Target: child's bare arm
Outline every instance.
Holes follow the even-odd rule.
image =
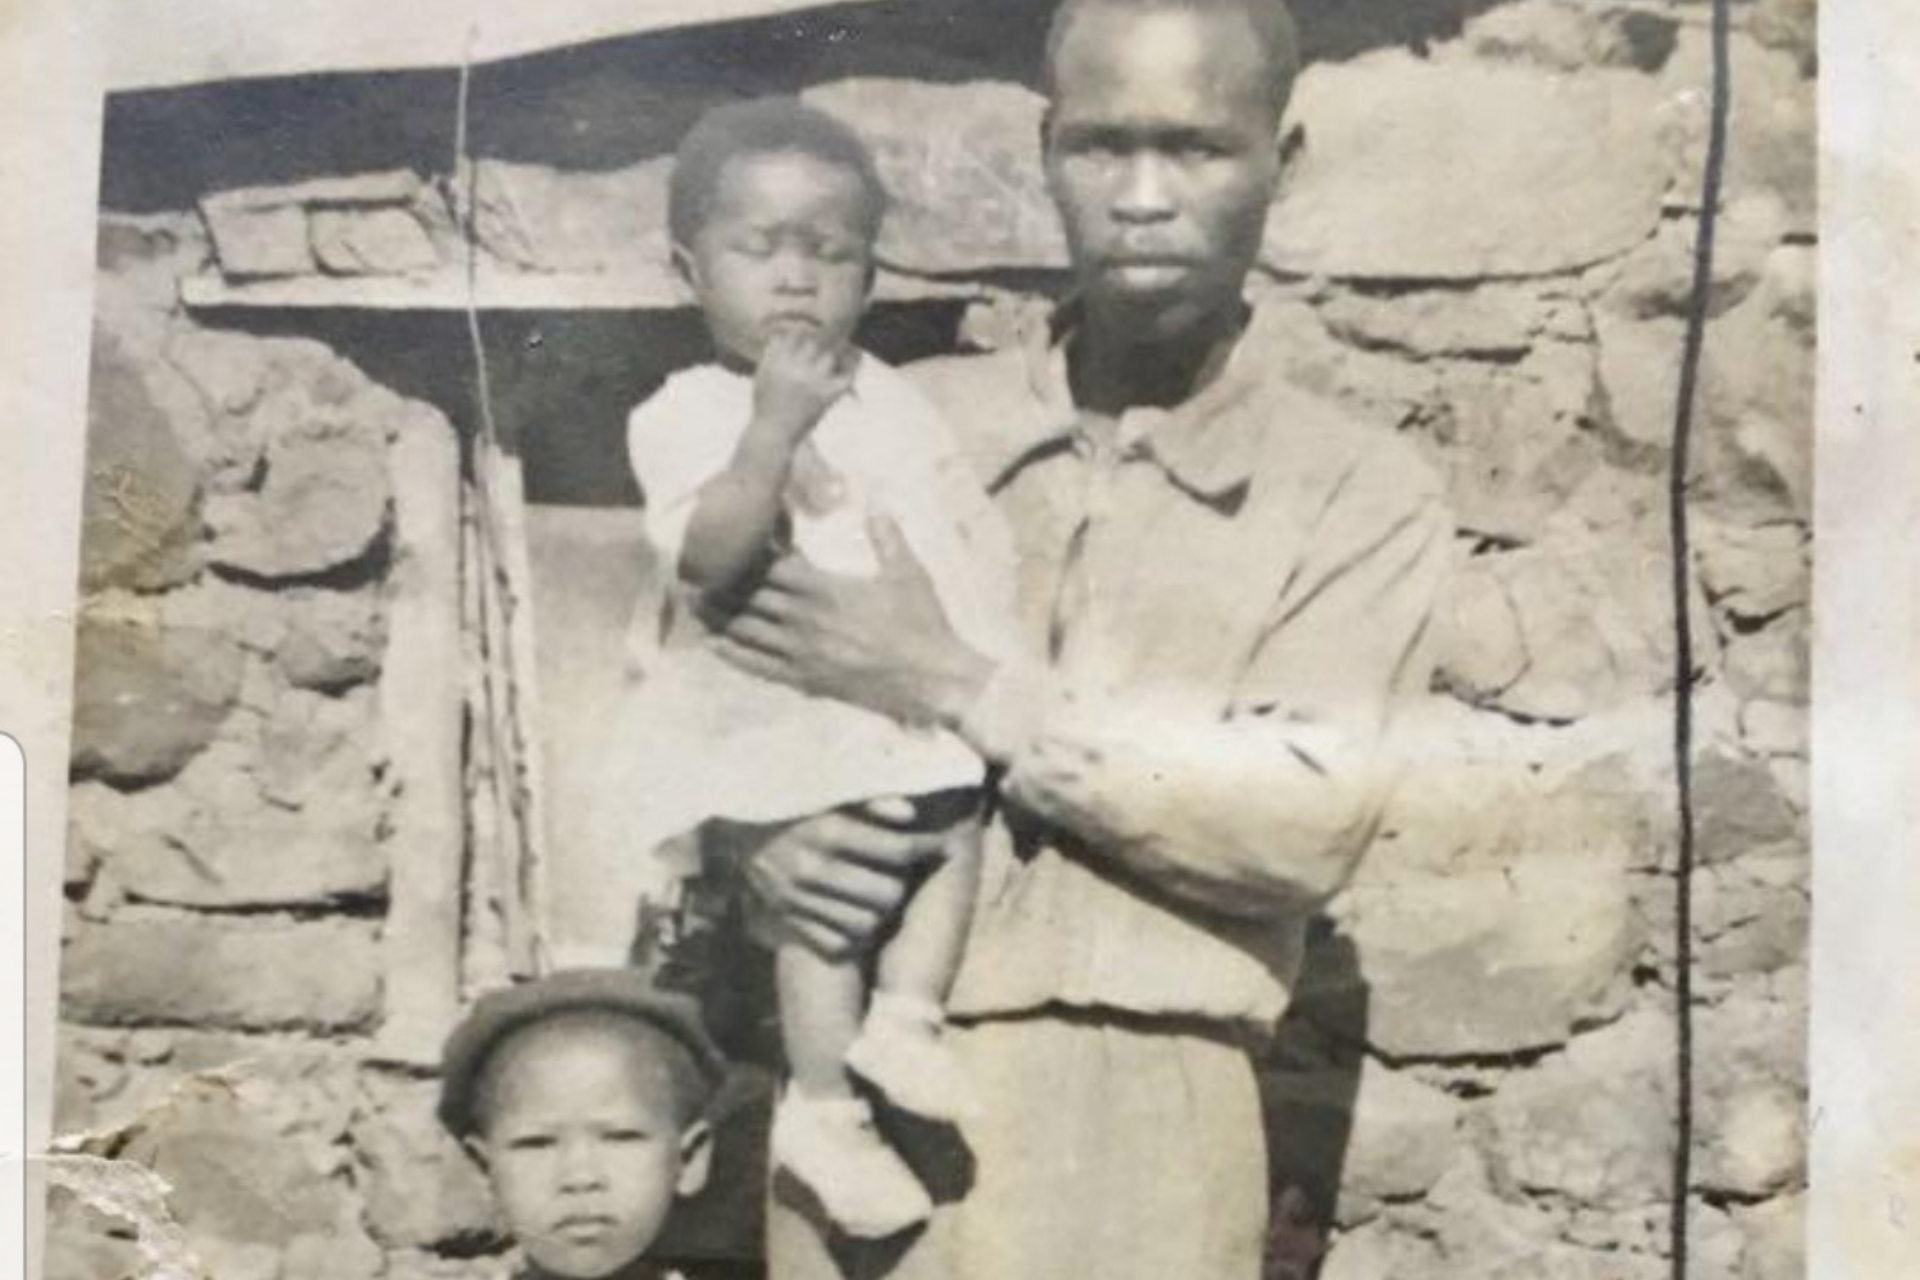
[[[753,415],[727,468],[698,490],[678,565],[680,579],[707,597],[725,597],[763,564],[783,516],[785,492],[796,452],[832,403],[849,388],[850,372],[842,358],[802,336],[782,334],[771,340],[756,373]]]

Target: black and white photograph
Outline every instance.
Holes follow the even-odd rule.
[[[58,928],[42,1280],[1794,1280],[1807,1275],[1816,284],[1821,258],[1815,0],[611,0],[531,6],[351,3],[202,21],[150,4],[127,16],[102,105],[68,743]]]

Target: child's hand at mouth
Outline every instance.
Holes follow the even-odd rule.
[[[829,349],[814,333],[798,325],[776,327],[763,350],[755,376],[754,415],[778,429],[783,436],[795,443],[809,435],[832,404],[851,389],[854,363],[849,352]]]

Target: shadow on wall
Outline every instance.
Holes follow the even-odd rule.
[[[625,450],[626,416],[673,372],[709,358],[709,344],[697,312],[687,309],[643,311],[523,311],[486,313],[480,318],[488,355],[493,417],[503,439],[524,463],[528,501],[539,506],[634,506],[640,503]],[[232,309],[198,314],[206,325],[260,335],[317,339],[398,394],[435,405],[465,432],[478,421],[474,366],[464,314],[446,311],[309,310],[287,311]],[[858,338],[863,348],[893,365],[960,350],[964,303],[955,300],[877,304],[866,316]]]
[[[1261,1091],[1268,1140],[1272,1213],[1264,1272],[1264,1280],[1309,1280],[1317,1273],[1335,1217],[1350,1142],[1365,1053],[1370,995],[1353,941],[1317,920],[1298,987],[1312,999],[1299,999],[1281,1023],[1278,1034],[1261,1067]]]
[[[1030,0],[893,0],[873,5],[832,5],[768,18],[614,39],[480,66],[473,75],[470,110],[473,150],[479,155],[569,169],[614,169],[668,153],[698,114],[716,103],[749,94],[784,92],[847,76],[901,77],[938,82],[993,80],[1036,84],[1050,5]],[[117,94],[107,99],[102,175],[102,206],[126,213],[188,208],[207,191],[293,182],[318,175],[401,169],[440,174],[451,170],[458,77],[452,69],[286,77]],[[1415,46],[1457,33],[1466,19],[1506,0],[1293,0],[1307,58],[1342,60],[1382,47]]]

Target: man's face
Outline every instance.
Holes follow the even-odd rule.
[[[719,349],[740,363],[754,364],[774,332],[806,332],[831,351],[848,343],[863,313],[873,277],[867,195],[857,172],[802,153],[745,154],[726,163],[719,175],[709,216],[679,258]]]
[[[1053,97],[1043,142],[1049,186],[1063,217],[1083,305],[1094,320],[1120,323],[1145,342],[1175,338],[1236,305],[1246,273],[1254,261],[1279,169],[1278,127],[1259,47],[1242,20],[1230,14],[1201,14],[1173,9],[1125,11],[1095,7],[1078,14],[1065,32],[1052,69]]]
[[[693,1191],[704,1174],[705,1129],[698,1125],[682,1131],[667,1070],[629,1025],[607,1020],[558,1020],[523,1033],[500,1047],[483,1083],[485,1124],[474,1142],[513,1236],[540,1274],[565,1280],[592,1280],[613,1274],[642,1256],[659,1234],[676,1195]]]

